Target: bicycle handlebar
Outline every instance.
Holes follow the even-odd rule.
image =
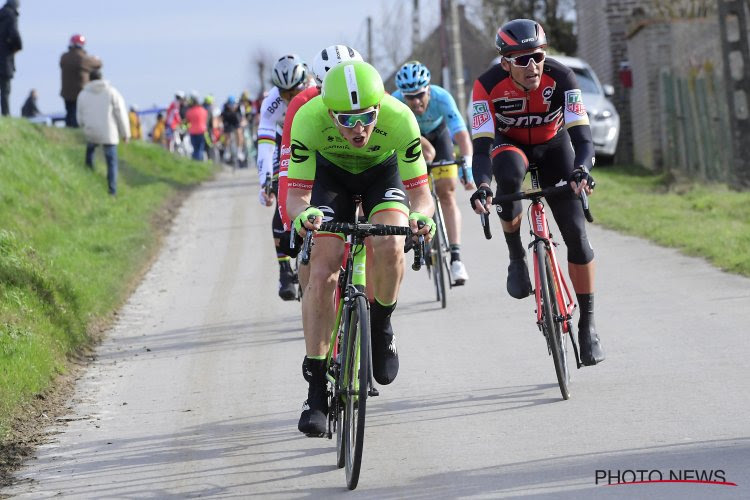
[[[508,194],[500,194],[493,198],[492,205],[498,205],[502,203],[516,201],[525,199],[534,200],[546,196],[573,192],[571,186],[567,183],[566,185],[556,186],[540,189],[535,189]],[[588,222],[593,223],[594,219],[589,207],[588,197],[583,189],[579,196],[585,217]],[[480,218],[486,239],[491,239],[491,233],[488,214],[480,214]],[[481,195],[480,200],[483,206],[486,202],[486,197]]]
[[[379,224],[359,224],[340,222],[323,222],[318,230],[334,233],[341,233],[345,235],[355,235],[361,238],[369,236],[383,236],[396,235],[413,236],[410,226],[398,226]],[[313,242],[314,231],[307,230],[304,240],[303,246],[300,252],[300,259],[303,266],[309,263]],[[418,243],[414,248],[414,262],[411,269],[418,270],[422,267],[424,251],[424,236],[420,234]],[[313,215],[308,219],[311,223],[315,220]]]

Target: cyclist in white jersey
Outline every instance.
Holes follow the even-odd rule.
[[[280,146],[283,130],[284,119],[289,101],[308,86],[309,76],[307,66],[297,55],[285,55],[276,62],[272,71],[272,81],[275,85],[262,102],[260,109],[260,120],[258,128],[258,141],[257,164],[260,184],[259,199],[263,206],[272,206],[276,202],[272,224],[272,230],[279,268],[279,296],[284,300],[296,300],[296,294],[293,272],[289,257],[280,245],[284,229],[279,213],[277,200]],[[270,194],[267,194],[266,184],[270,182]]]

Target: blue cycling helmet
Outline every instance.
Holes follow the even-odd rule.
[[[235,96],[231,95],[227,98],[227,103],[230,104],[234,104],[236,103],[236,99]]]
[[[412,93],[429,85],[431,75],[427,67],[422,64],[418,61],[409,61],[400,68],[396,74],[395,80],[397,88],[404,93]]]

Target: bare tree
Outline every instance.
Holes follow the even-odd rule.
[[[381,70],[385,75],[403,63],[411,48],[406,40],[411,38],[403,35],[410,32],[410,17],[406,10],[407,2],[396,1],[394,5],[390,6],[386,3],[381,4],[380,27],[375,29],[376,37],[375,57],[370,62]]]
[[[574,54],[577,47],[577,40],[575,34],[575,0],[471,0],[467,7],[471,17],[479,22],[488,37],[494,37],[499,27],[506,22],[513,19],[522,18],[534,19],[541,23],[544,28],[551,47],[563,53]]]
[[[271,85],[270,80],[271,69],[276,60],[274,56],[268,48],[264,46],[259,46],[250,58],[250,74],[252,75],[249,80],[252,84],[258,88],[260,93]]]

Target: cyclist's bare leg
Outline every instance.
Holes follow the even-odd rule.
[[[461,230],[461,215],[456,203],[455,192],[457,182],[457,178],[444,178],[435,180],[435,187],[442,209],[449,241],[450,244],[460,244],[461,240],[460,236]]]
[[[327,354],[331,330],[335,317],[333,298],[343,254],[344,242],[337,237],[326,237],[319,234],[315,240],[314,250],[311,254],[311,260],[309,264],[309,278],[303,294],[302,305],[303,327],[307,357],[314,357],[323,356]]]
[[[434,159],[436,154],[435,149],[431,143],[423,136],[421,136],[420,141],[423,155],[427,164],[431,163]]]
[[[591,262],[582,265],[578,264],[568,263],[568,271],[570,276],[571,282],[576,294],[590,294],[594,293],[595,264],[593,260]]]
[[[404,254],[403,250],[405,237],[401,236],[372,237],[373,261],[372,276],[367,279],[372,283],[375,297],[383,304],[391,304],[396,301],[404,272]],[[400,212],[388,211],[383,211],[372,215],[371,223],[407,226],[407,216]]]

